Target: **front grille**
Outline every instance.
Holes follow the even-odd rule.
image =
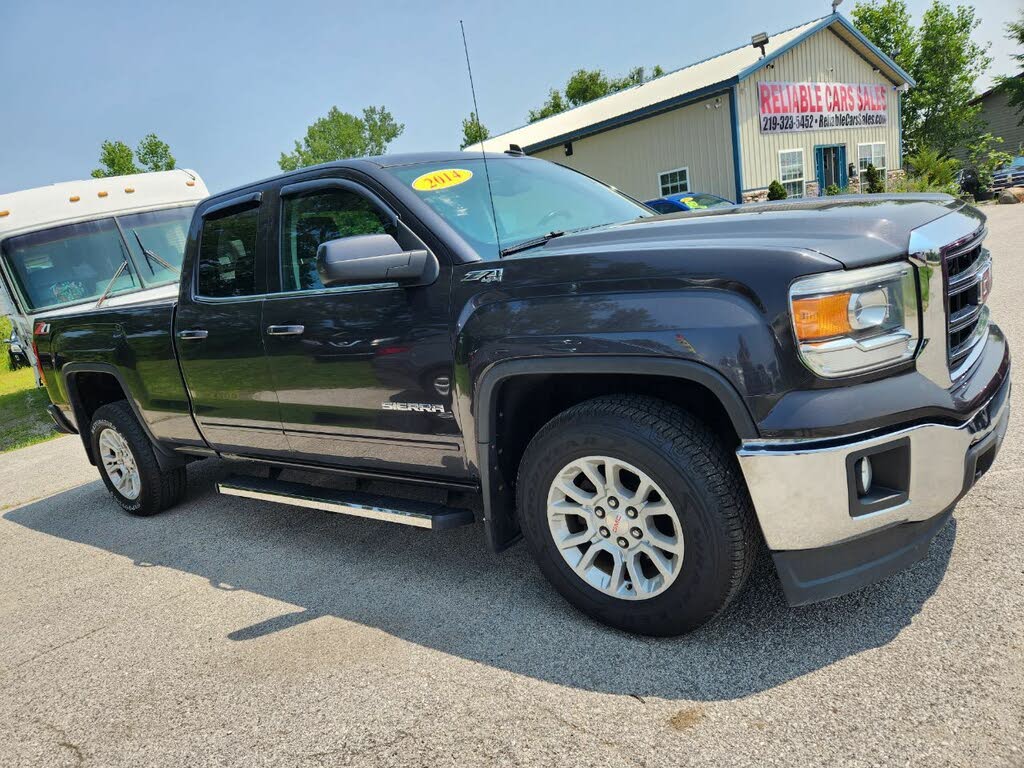
[[[968,363],[972,351],[983,341],[987,320],[987,310],[984,305],[984,284],[988,277],[990,267],[989,254],[983,246],[985,231],[981,230],[965,241],[951,244],[943,250],[944,264],[944,284],[946,288],[946,304],[948,341],[947,345],[949,368],[954,375],[961,374]]]

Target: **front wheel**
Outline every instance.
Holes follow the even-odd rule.
[[[93,454],[105,485],[115,500],[125,511],[138,516],[153,515],[175,504],[183,498],[186,487],[186,470],[184,466],[165,471],[160,468],[152,444],[126,401],[119,401],[102,406],[95,412],[90,429],[90,437]]]
[[[578,404],[551,420],[532,440],[521,463],[518,484],[519,511],[524,536],[543,573],[570,603],[600,621],[623,630],[658,636],[678,635],[698,627],[721,612],[742,588],[758,550],[752,506],[734,457],[707,425],[676,406],[649,397],[609,396]]]

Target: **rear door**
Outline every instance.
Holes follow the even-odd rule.
[[[461,475],[465,473],[461,436],[452,413],[451,383],[453,356],[447,324],[451,267],[442,258],[439,277],[429,286],[408,287],[385,283],[324,288],[316,269],[317,248],[322,242],[343,237],[384,233],[393,235],[404,250],[427,247],[400,220],[399,214],[377,193],[355,179],[328,177],[284,185],[281,189],[275,246],[280,257],[268,280],[280,289],[265,300],[263,322],[264,341],[289,444],[302,461],[430,474]]]
[[[250,455],[287,453],[288,446],[283,434],[277,402],[263,346],[262,300],[266,289],[266,238],[269,221],[260,191],[218,203],[203,212],[198,232],[190,233],[198,239],[195,261],[184,268],[191,270],[189,290],[182,291],[175,321],[176,347],[197,422],[206,441],[217,450]]]

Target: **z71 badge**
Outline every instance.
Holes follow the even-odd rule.
[[[382,402],[381,407],[385,410],[413,412],[438,413],[446,413],[445,407],[440,404],[410,403],[402,402]]]

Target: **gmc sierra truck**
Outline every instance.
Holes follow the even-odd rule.
[[[152,515],[185,498],[187,462],[216,455],[250,468],[219,483],[221,493],[437,529],[481,522],[490,548],[502,550],[522,537],[546,577],[569,602],[598,620],[629,631],[658,635],[683,634],[720,613],[740,591],[759,552],[769,550],[789,603],[800,604],[836,596],[887,576],[922,558],[957,503],[995,459],[1009,419],[1010,358],[1007,343],[985,306],[993,278],[983,215],[962,202],[941,194],[828,198],[663,215],[584,175],[513,151],[482,156],[461,153],[401,155],[345,161],[296,171],[212,196],[198,204],[188,234],[177,300],[93,309],[37,322],[33,335],[56,423],[78,435],[115,501],[132,515]],[[435,503],[342,488],[329,474],[431,485],[482,498],[480,503]]]

